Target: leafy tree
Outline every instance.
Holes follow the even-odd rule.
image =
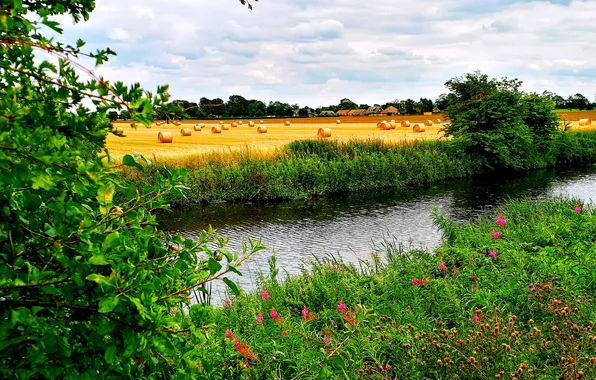
[[[267,107],[262,101],[256,100],[249,100],[248,103],[248,116],[253,117],[261,117],[266,115]]]
[[[289,104],[280,102],[278,101],[273,101],[275,102],[270,102],[268,106],[267,107],[267,115],[281,117],[288,117],[293,115],[292,105],[291,107]]]
[[[455,101],[448,106],[445,111],[446,115],[450,121],[446,128],[446,136],[453,136],[456,142],[463,148],[465,152],[474,156],[484,165],[490,167],[503,166],[513,168],[524,168],[526,155],[532,148],[532,132],[525,124],[526,111],[527,107],[522,101],[522,95],[519,89],[522,82],[516,79],[510,80],[506,78],[501,80],[489,79],[487,75],[477,72],[466,74],[462,77],[452,79],[446,82],[446,86],[454,97]]]
[[[407,100],[403,101],[403,105],[404,113],[410,115],[419,113],[420,112],[416,110],[417,106],[417,104],[414,100],[410,99],[405,99]]]
[[[559,118],[554,111],[555,107],[555,103],[550,95],[529,94],[522,97],[522,103],[524,107],[524,124],[529,128],[533,135],[534,146],[539,150],[544,150],[549,146],[550,140],[554,137],[559,125]]]
[[[247,116],[249,112],[248,107],[248,101],[243,97],[239,95],[231,95],[226,105],[226,110],[227,114],[233,117],[240,117]]]
[[[358,105],[351,100],[347,98],[343,98],[345,99],[341,99],[339,105],[338,104],[339,109],[350,110],[354,109],[358,109]]]
[[[107,118],[111,120],[112,121],[114,121],[118,119],[119,115],[117,111],[109,111],[107,114]]]
[[[425,98],[420,98],[419,105],[421,112],[433,112],[434,106],[433,101],[429,99]]]
[[[162,112],[169,97],[166,87],[159,87],[155,94],[145,91],[137,84],[130,86],[96,77],[91,70],[81,69],[88,79],[81,79],[78,61],[81,56],[92,57],[99,66],[114,53],[108,49],[84,54],[81,39],[73,47],[42,35],[42,26],[61,32],[58,24],[48,16],[69,15],[76,21],[87,20],[96,3],[91,0],[0,1],[0,4],[0,193],[0,378],[21,379],[36,378],[146,378],[197,377],[201,362],[202,321],[197,318],[200,305],[189,305],[193,291],[216,279],[224,280],[236,292],[236,286],[226,278],[243,260],[225,249],[226,240],[206,231],[195,241],[167,235],[157,230],[154,210],[167,208],[167,194],[182,194],[185,170],[159,171],[150,187],[124,182],[115,169],[143,170],[151,163],[139,156],[125,156],[120,164],[115,163],[103,147],[112,127],[106,116],[107,110],[124,109],[136,123],[150,125],[154,112]],[[59,61],[38,60],[35,50],[50,52]],[[254,243],[245,251],[247,255],[260,249],[260,243]],[[92,101],[96,110],[89,110],[84,104]]]
[[[120,112],[119,119],[124,120],[130,120],[131,116],[130,117],[130,112],[127,110],[123,110]]]

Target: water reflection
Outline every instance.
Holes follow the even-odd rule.
[[[267,261],[273,251],[277,254],[279,268],[290,274],[298,273],[306,260],[334,255],[348,262],[356,262],[360,259],[368,259],[372,244],[381,242],[384,238],[391,237],[404,244],[417,248],[432,249],[440,242],[440,233],[433,227],[432,210],[435,206],[449,218],[463,222],[499,207],[506,199],[521,197],[540,198],[553,195],[570,195],[588,202],[596,197],[596,166],[570,171],[558,171],[554,169],[504,176],[496,174],[465,180],[436,184],[414,189],[377,191],[320,199],[269,204],[220,204],[177,211],[163,216],[160,225],[163,230],[181,232],[184,236],[192,238],[211,225],[221,233],[231,238],[230,248],[239,251],[243,240],[248,236],[255,238],[261,237],[269,252],[253,257],[243,269],[244,276],[236,279],[244,289],[256,287],[258,271],[268,272]],[[221,287],[216,292],[216,298],[221,298]]]

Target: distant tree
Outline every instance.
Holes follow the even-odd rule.
[[[358,107],[358,105],[351,100],[347,98],[342,98],[344,99],[341,99],[339,104],[339,108],[346,110],[357,109]]]
[[[417,104],[414,100],[410,99],[406,99],[403,104],[404,106],[404,110],[405,114],[409,114],[410,115],[418,113],[416,110],[417,106]]]
[[[195,119],[199,117],[199,105],[196,103],[185,100],[175,100],[171,103],[178,105],[180,108],[181,113],[182,111],[182,117],[186,119]]]
[[[434,106],[433,101],[430,99],[424,98],[420,98],[419,105],[421,112],[433,112]]]
[[[262,117],[266,115],[267,107],[262,101],[256,100],[249,100],[248,103],[248,116],[253,117]]]
[[[310,108],[308,106],[304,106],[306,107],[299,109],[299,111],[298,113],[300,117],[307,117],[309,116]]]
[[[562,109],[566,108],[567,102],[562,96],[556,94],[552,94],[551,98],[553,101],[557,109]]]
[[[580,110],[585,110],[590,102],[589,101],[585,96],[579,93],[576,93],[572,98],[573,104],[573,108],[576,108]]]
[[[367,109],[371,107],[367,104],[360,104],[359,107],[359,109]]]
[[[291,107],[289,104],[280,102],[278,101],[273,101],[275,102],[270,102],[268,106],[267,107],[267,115],[271,116],[284,117],[288,117],[293,115],[292,105]]]
[[[119,119],[124,120],[130,120],[131,116],[130,117],[130,112],[127,110],[123,110],[120,112]]]
[[[248,115],[248,101],[243,97],[239,95],[231,95],[226,105],[226,110],[228,115],[234,117],[242,117]]]
[[[106,116],[109,120],[114,121],[118,119],[119,115],[117,111],[109,111]]]

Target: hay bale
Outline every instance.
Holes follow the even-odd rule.
[[[124,129],[121,127],[117,127],[115,130],[116,133],[121,135],[122,134],[124,133]]]
[[[243,125],[243,121],[239,121],[238,120],[237,125]]]
[[[383,123],[387,123],[387,121],[383,120],[384,121],[377,122],[377,128],[381,128],[381,126]]]
[[[159,132],[158,135],[158,142],[161,143],[172,143],[173,141],[173,136],[171,132]]]
[[[202,126],[200,125],[195,125],[194,127],[194,131],[200,131],[202,130]]]
[[[224,122],[223,121],[219,121],[219,124],[224,124]]]
[[[336,120],[336,124],[341,124],[341,120],[337,119],[339,120]]]
[[[424,123],[425,126],[431,126],[433,125],[433,121],[431,120],[426,120]]]
[[[237,122],[233,122],[232,124],[231,122],[231,127],[235,128],[238,127],[238,123]]]
[[[264,124],[264,121],[262,120],[260,120],[260,124]]]
[[[255,124],[253,121],[249,121],[249,127],[254,127],[255,125]]]
[[[331,129],[329,128],[320,128],[317,133],[318,138],[326,138],[331,137]]]
[[[258,134],[267,133],[267,127],[262,125],[260,125],[257,129]]]
[[[427,116],[432,116],[433,113],[431,112],[424,112],[424,115]]]
[[[191,129],[187,128],[182,128],[180,131],[181,136],[191,136],[192,132]]]
[[[222,132],[222,127],[220,126],[213,126],[211,130],[213,134],[221,134]]]
[[[290,121],[285,121],[285,125],[288,126],[292,125],[291,124]]]
[[[382,121],[381,123],[380,121],[379,128],[382,130],[390,130],[391,128],[390,123],[386,121]]]
[[[413,131],[416,133],[421,133],[425,132],[425,126],[422,126],[418,124],[414,124],[413,127]]]
[[[410,121],[404,120],[406,121],[402,121],[401,125],[402,127],[406,127],[406,128],[411,126],[411,125]]]
[[[229,130],[230,128],[230,126],[226,124],[224,124],[221,126],[222,130]]]
[[[591,126],[592,122],[593,121],[589,118],[585,118],[587,119],[580,119],[579,122],[579,126]]]
[[[396,129],[396,124],[394,120],[393,120],[389,122],[389,126],[390,128],[388,129],[392,130]]]
[[[442,120],[439,118],[438,117],[435,121],[436,124],[441,124]]]

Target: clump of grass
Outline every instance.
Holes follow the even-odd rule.
[[[534,203],[523,201],[511,202],[492,217],[461,226],[438,217],[437,223],[447,230],[445,242],[434,252],[409,251],[390,243],[378,248],[386,250],[385,265],[377,263],[364,272],[333,259],[314,263],[312,269],[281,283],[275,278],[263,279],[261,291],[238,296],[227,307],[212,310],[212,320],[219,323],[201,347],[195,348],[204,363],[199,373],[208,378],[234,378],[242,375],[254,378],[455,378],[465,379],[492,378],[554,378],[575,379],[596,377],[596,336],[593,328],[596,317],[593,296],[596,292],[596,251],[596,215],[591,209],[572,200],[553,199]]]

